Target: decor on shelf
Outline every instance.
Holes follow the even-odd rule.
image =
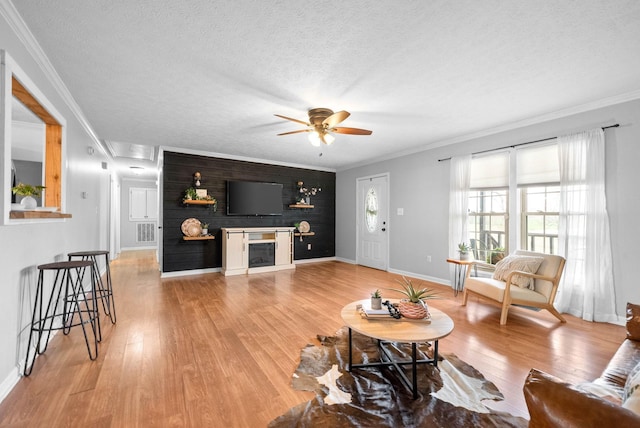
[[[471,247],[465,243],[463,242],[458,244],[458,251],[460,255],[460,260],[468,260],[472,259]]]
[[[195,187],[199,187],[201,184],[201,178],[202,180],[201,173],[199,172],[195,172],[193,177],[194,185]]]
[[[298,181],[297,185],[300,195],[300,199],[296,202],[299,204],[303,204],[310,205],[310,196],[315,195],[323,190],[319,187],[313,187],[309,188],[305,187],[303,181]]]
[[[382,299],[381,294],[379,289],[376,289],[375,291],[371,293],[371,309],[382,309]]]
[[[198,188],[191,187],[185,190],[183,199],[183,203],[188,204],[193,204],[210,205],[213,211],[216,212],[217,204],[217,200],[212,196],[207,194],[207,190]]]
[[[38,185],[34,186],[29,184],[20,183],[12,188],[12,192],[17,195],[24,196],[20,202],[21,206],[26,210],[34,210],[37,206],[37,202],[33,197],[39,197],[42,191],[46,187]]]
[[[426,288],[416,289],[411,280],[403,276],[401,281],[397,281],[402,287],[402,289],[388,289],[400,293],[407,297],[399,301],[398,308],[402,316],[412,319],[419,319],[428,318],[430,315],[425,300],[440,298],[434,290]]]
[[[201,234],[204,235],[208,235],[208,230],[209,224],[207,223],[202,223],[202,222],[200,223],[201,229]]]
[[[185,236],[192,237],[202,236],[202,230],[201,223],[198,219],[194,218],[190,218],[183,221],[181,226],[181,230]]]

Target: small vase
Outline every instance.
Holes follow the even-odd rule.
[[[208,229],[202,229],[202,235],[204,236],[208,235]]]
[[[306,195],[305,200],[306,205],[310,205],[310,198],[311,197],[307,196]]]
[[[382,303],[381,305],[382,299],[381,297],[377,298],[373,297],[371,299],[371,309],[378,310],[382,309]]]
[[[429,315],[428,309],[426,303],[422,302],[416,303],[411,302],[406,299],[404,299],[399,302],[398,307],[400,314],[405,317],[411,319],[423,319],[428,317]]]
[[[24,197],[23,197],[20,203],[24,210],[33,210],[37,207],[37,203],[36,199],[31,196],[26,196]]]
[[[473,258],[472,253],[466,252],[460,252],[460,260],[472,260]]]

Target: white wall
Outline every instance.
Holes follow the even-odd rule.
[[[389,221],[390,245],[390,270],[411,273],[419,277],[445,282],[449,281],[447,258],[449,161],[437,162],[442,158],[506,146],[593,128],[608,124],[619,123],[620,127],[606,131],[607,206],[611,225],[617,310],[619,316],[623,315],[627,300],[640,304],[640,293],[637,286],[637,271],[634,267],[640,234],[638,223],[640,208],[639,166],[640,162],[640,99],[607,107],[460,143],[456,145],[429,150],[403,157],[338,172],[336,187],[336,258],[356,261],[355,195],[357,178],[385,172],[390,172],[390,217]],[[404,208],[404,216],[396,216],[396,208]],[[432,255],[432,262],[428,264],[426,257]]]
[[[54,89],[30,54],[10,29],[9,25],[0,14],[0,48],[5,50],[28,75],[43,94],[66,119],[66,161],[63,166],[63,172],[66,176],[66,186],[63,190],[66,201],[65,212],[72,214],[73,218],[61,221],[47,222],[30,222],[0,226],[0,270],[2,280],[0,284],[0,400],[4,397],[18,379],[19,366],[24,360],[26,343],[29,332],[27,328],[31,315],[33,294],[36,286],[38,265],[66,259],[68,252],[102,248],[108,241],[108,228],[103,226],[107,200],[102,195],[108,195],[108,170],[102,170],[101,162],[107,160],[94,142]],[[87,149],[90,145],[96,152],[90,156]],[[82,192],[86,192],[86,199],[82,198]]]

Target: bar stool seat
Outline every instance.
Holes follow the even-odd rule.
[[[99,326],[96,293],[87,293],[83,285],[83,279],[86,269],[90,269],[91,290],[96,290],[95,277],[95,265],[93,261],[85,260],[54,262],[37,266],[39,272],[28,343],[25,361],[24,376],[30,375],[37,355],[44,353],[47,348],[52,330],[62,330],[65,335],[69,333],[71,328],[78,326],[82,328],[88,353],[92,361],[98,356]],[[44,275],[45,271],[51,271],[56,274],[47,300],[45,302],[45,286]],[[89,332],[94,337],[91,341]]]
[[[116,324],[116,312],[110,270],[109,250],[95,250],[93,251],[81,251],[68,253],[69,260],[75,258],[79,258],[82,260],[88,260],[94,262],[96,267],[95,274],[96,274],[95,281],[97,285],[97,292],[98,296],[101,300],[104,313],[109,316],[112,324]],[[98,264],[96,258],[99,256],[105,256],[106,271],[105,276],[105,281],[103,281],[98,270]]]

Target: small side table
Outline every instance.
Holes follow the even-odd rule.
[[[457,296],[459,291],[463,290],[466,277],[467,273],[467,269],[476,262],[474,259],[468,260],[463,260],[457,259],[449,258],[445,261],[454,264],[454,282],[453,286],[454,296]]]

